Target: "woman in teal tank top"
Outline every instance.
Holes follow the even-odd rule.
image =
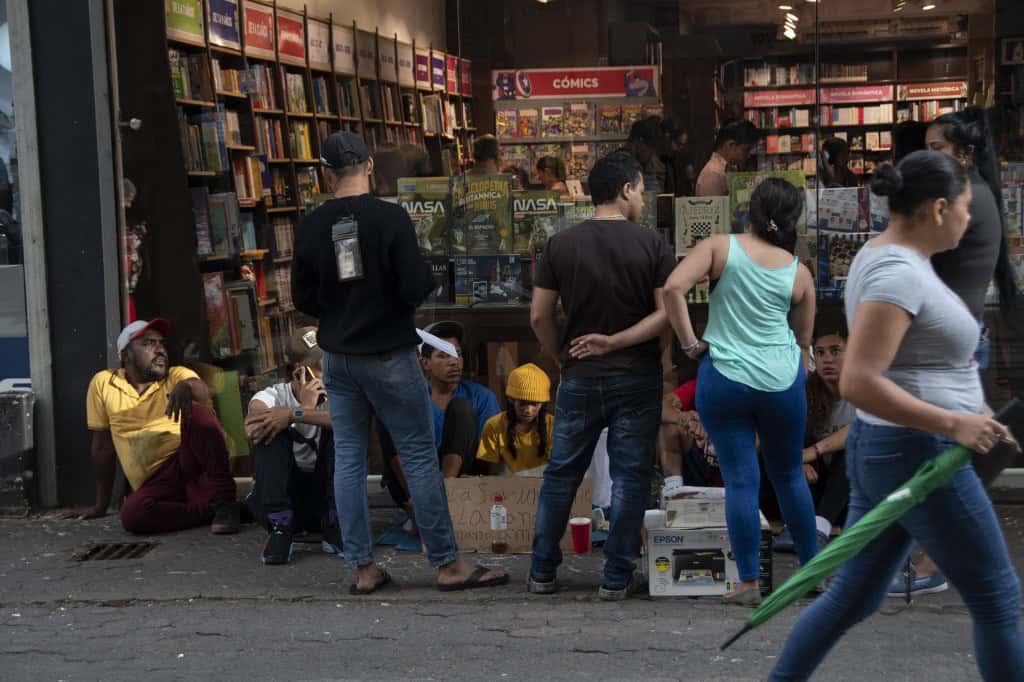
[[[701,360],[696,395],[697,411],[716,450],[726,489],[726,514],[731,546],[736,560],[741,584],[723,598],[725,602],[749,605],[760,603],[758,555],[761,529],[758,503],[760,475],[756,442],[760,438],[766,472],[774,487],[785,522],[790,529],[799,558],[804,563],[815,555],[818,543],[812,497],[802,471],[802,452],[806,419],[805,370],[801,349],[810,346],[815,312],[815,294],[812,274],[794,256],[797,223],[803,210],[803,192],[781,179],[767,178],[755,190],[750,201],[750,232],[742,235],[714,236],[703,241],[679,264],[665,286],[666,312],[688,357]],[[690,289],[705,276],[716,282],[709,304],[708,324],[702,341],[694,332],[685,298]]]

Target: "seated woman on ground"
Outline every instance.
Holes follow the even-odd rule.
[[[509,376],[506,390],[507,410],[490,418],[485,424],[477,453],[477,459],[489,464],[489,473],[536,477],[542,476],[549,461],[553,438],[554,417],[548,413],[547,405],[550,401],[550,380],[545,372],[537,366],[531,363],[516,368]]]
[[[842,331],[817,335],[813,346],[816,368],[807,383],[807,446],[803,452],[803,469],[814,500],[820,541],[824,544],[833,529],[842,526],[849,502],[849,483],[846,477],[845,450],[847,436],[856,410],[840,396],[838,388],[846,346],[845,335]],[[775,542],[777,551],[793,551],[792,539],[785,528]]]

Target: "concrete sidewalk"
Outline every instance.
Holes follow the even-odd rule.
[[[596,601],[601,555],[568,558],[560,575],[567,589],[552,598],[527,595],[524,590],[528,556],[480,557],[488,563],[503,565],[513,576],[509,587],[444,594],[433,588],[435,576],[423,557],[379,547],[378,556],[398,585],[367,598],[347,595],[354,574],[336,557],[322,554],[318,545],[298,545],[292,565],[266,568],[258,559],[265,533],[252,525],[236,536],[213,536],[203,529],[156,537],[157,547],[140,560],[72,562],[72,553],[90,543],[138,541],[122,531],[116,516],[88,522],[59,520],[54,514],[20,520],[1,520],[0,595],[0,676],[4,679],[131,679],[146,673],[148,679],[477,679],[502,676],[555,679],[763,679],[801,607],[791,609],[723,654],[716,647],[741,625],[747,610],[723,607],[714,599],[663,599],[607,604]],[[969,620],[958,594],[952,590],[920,598],[910,610],[899,610],[902,602],[889,600],[899,614],[877,617],[852,633],[828,659],[820,680],[919,679],[926,670],[930,681],[975,679]],[[1024,571],[1024,506],[997,508],[1018,572]],[[794,556],[776,554],[776,586],[795,569]],[[392,510],[374,510],[375,529],[385,528],[395,517]]]

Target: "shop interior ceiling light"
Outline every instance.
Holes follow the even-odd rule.
[[[900,12],[904,10],[906,6],[906,0],[893,0],[893,5],[892,12]]]
[[[778,4],[778,9],[785,11],[788,11],[793,9],[793,5],[784,4],[780,4],[779,6]]]
[[[787,19],[793,22],[795,22],[799,21],[799,17],[796,15],[792,13],[788,13],[785,15]]]
[[[796,38],[796,32],[791,28],[786,28],[783,33],[788,39],[793,40]]]
[[[930,11],[936,9],[937,3],[933,0],[924,0],[921,5],[921,11]]]

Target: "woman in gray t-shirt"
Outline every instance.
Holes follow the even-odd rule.
[[[859,409],[845,446],[851,493],[847,523],[851,525],[913,475],[919,466],[956,442],[983,455],[1009,435],[1004,425],[982,415],[983,397],[973,354],[978,340],[978,326],[967,306],[936,275],[929,257],[956,246],[968,226],[971,187],[964,167],[940,152],[919,151],[904,158],[898,167],[880,166],[872,183],[872,191],[889,198],[891,218],[887,231],[867,244],[855,258],[847,285],[846,312],[851,331],[840,386],[841,394]],[[794,627],[770,680],[806,680],[844,632],[877,610],[915,539],[959,590],[974,620],[976,658],[984,680],[1024,680],[1024,640],[1020,628],[1020,583],[1009,560],[1006,544],[991,504],[972,466],[965,465],[948,485],[931,494],[844,565],[823,596],[806,611]]]

